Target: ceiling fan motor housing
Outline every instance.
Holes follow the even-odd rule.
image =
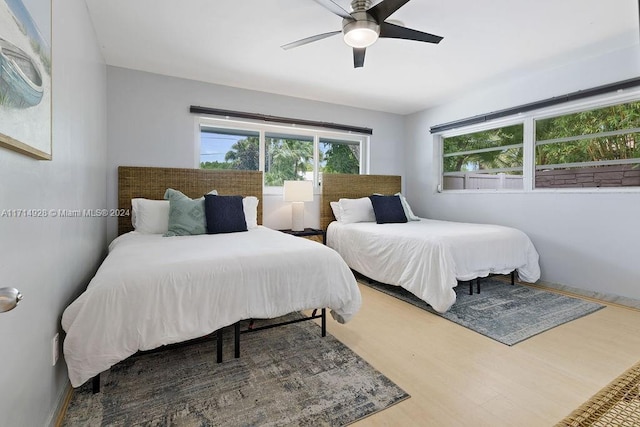
[[[369,9],[371,7],[372,1],[370,0],[353,0],[351,3],[351,7],[353,12],[365,11]]]

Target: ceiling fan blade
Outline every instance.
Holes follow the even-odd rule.
[[[366,48],[353,48],[354,60],[354,68],[359,68],[363,67],[364,63],[365,55]]]
[[[338,34],[343,32],[339,30],[336,31],[320,34],[289,43],[281,46],[281,48],[286,50],[301,46],[310,43]]]
[[[391,38],[413,40],[438,44],[443,38],[443,37],[400,26],[384,22],[380,26],[380,31],[379,38]]]
[[[331,0],[314,0],[314,1],[330,11],[335,14],[343,18],[353,20],[352,16],[345,10],[340,6]]]
[[[387,18],[409,1],[410,0],[384,0],[367,10],[370,15],[375,18],[378,23],[380,24]]]

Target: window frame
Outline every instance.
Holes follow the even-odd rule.
[[[440,179],[439,188],[443,189],[442,191],[463,191],[476,192],[483,189],[470,189],[462,190],[444,189],[444,182],[445,173],[454,173],[452,172],[444,172],[444,140],[450,138],[462,135],[468,135],[480,132],[487,131],[514,126],[518,125],[522,125],[523,129],[523,137],[522,144],[515,144],[503,146],[495,146],[477,150],[468,150],[451,153],[447,153],[448,155],[457,154],[459,155],[468,153],[479,152],[501,151],[505,149],[522,148],[523,153],[522,164],[522,175],[523,189],[525,184],[525,155],[524,151],[525,139],[525,127],[523,121],[511,118],[507,118],[485,123],[481,125],[475,125],[479,127],[470,132],[461,132],[449,134],[444,131],[441,137],[439,146],[441,150],[440,159]],[[520,168],[497,168],[473,171],[478,174],[494,175],[496,173],[514,171],[518,171],[521,169]],[[489,191],[497,191],[502,192],[510,190],[520,191],[517,189],[485,189]]]
[[[209,127],[217,129],[225,129],[237,131],[259,132],[259,170],[265,172],[266,146],[266,133],[272,133],[287,134],[293,136],[311,137],[313,141],[313,164],[314,170],[313,175],[314,195],[322,194],[319,183],[319,150],[320,139],[329,139],[348,142],[352,141],[360,145],[360,169],[359,174],[369,174],[369,149],[370,139],[369,135],[346,131],[333,131],[319,128],[296,125],[289,125],[269,124],[262,122],[224,118],[217,118],[198,116],[195,120],[195,167],[200,169],[200,159],[201,143],[200,136],[202,127]],[[279,195],[283,194],[283,186],[266,186],[263,178],[263,188],[264,194],[272,194]]]
[[[535,135],[535,121],[541,120],[632,102],[640,101],[640,87],[631,89],[619,90],[616,93],[596,96],[553,106],[530,111],[481,123],[448,130],[433,134],[434,154],[437,158],[436,167],[438,175],[436,192],[446,194],[479,194],[484,193],[497,194],[520,193],[640,193],[640,186],[621,187],[549,188],[535,188],[535,150],[536,146]],[[443,184],[444,173],[443,154],[443,142],[445,138],[463,135],[508,126],[517,124],[523,124],[523,189],[459,189],[445,190]]]

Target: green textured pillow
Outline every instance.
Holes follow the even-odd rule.
[[[165,193],[164,198],[170,202],[168,230],[164,235],[165,237],[191,235],[206,234],[206,222],[204,202],[204,198],[192,199],[185,195],[180,191],[169,188]],[[213,194],[217,195],[217,191],[214,190],[207,194]]]

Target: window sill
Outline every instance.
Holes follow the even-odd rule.
[[[520,194],[524,193],[529,194],[538,193],[542,194],[547,193],[564,193],[587,194],[595,194],[599,193],[603,194],[620,193],[640,193],[640,187],[591,187],[587,188],[557,188],[553,189],[549,188],[526,190],[501,190],[489,189],[467,190],[443,190],[438,194]]]

